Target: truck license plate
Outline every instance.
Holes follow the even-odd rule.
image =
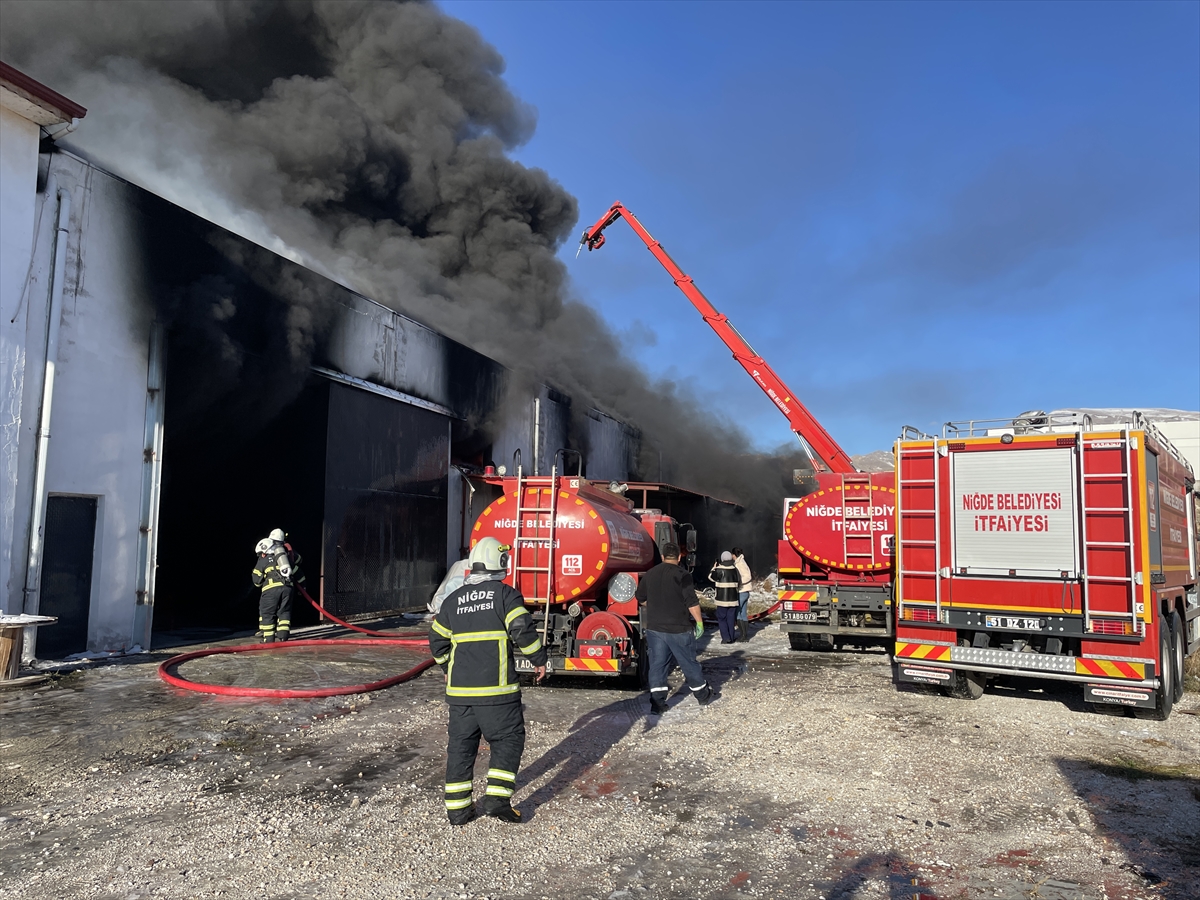
[[[786,617],[790,621],[816,621],[823,616],[817,612],[789,612]]]
[[[1039,618],[997,616],[989,615],[985,617],[986,627],[1016,630],[1042,631],[1044,621]]]
[[[533,672],[535,671],[535,667],[531,660],[523,656],[515,657],[515,667],[517,671]]]

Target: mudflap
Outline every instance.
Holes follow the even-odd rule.
[[[931,685],[944,687],[952,683],[955,672],[952,668],[945,667],[915,664],[908,660],[894,660],[894,674],[896,682]]]
[[[1156,698],[1154,689],[1131,686],[1123,686],[1084,684],[1084,700],[1089,703],[1114,705],[1152,709],[1156,709]]]

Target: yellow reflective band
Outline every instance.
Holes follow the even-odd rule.
[[[473,782],[469,781],[454,783],[445,783],[445,793],[455,793],[463,791],[470,791],[472,788]]]
[[[439,657],[433,657],[435,663],[439,665],[443,665],[449,658],[449,654]]]
[[[504,770],[494,769],[489,769],[487,773],[487,778],[495,778],[515,782],[516,775],[512,772]]]
[[[513,621],[522,615],[529,615],[526,609],[524,607],[515,609],[508,614],[505,619],[505,625],[507,626],[511,625]]]
[[[468,632],[457,634],[449,635],[453,641],[460,643],[465,642],[475,642],[501,640],[506,640],[508,636],[506,631],[483,631],[479,632]]]
[[[497,785],[489,785],[486,790],[486,796],[512,797],[514,793],[514,789]]]
[[[462,809],[471,806],[472,802],[471,797],[459,800],[445,800],[445,809],[452,810]]]
[[[528,655],[532,655],[542,648],[542,640],[539,638],[532,643],[526,646],[520,648],[523,654]]]
[[[263,572],[257,569],[253,569],[253,574],[260,576],[264,574]]]
[[[493,696],[519,692],[519,685],[513,684],[504,686],[486,687],[447,687],[446,693],[451,696],[468,697],[474,697]]]
[[[279,619],[278,623],[280,627],[286,627],[290,625],[290,620],[283,619]]]
[[[433,622],[431,627],[433,631],[444,637],[449,638],[453,638],[453,633],[439,622],[435,619]]]

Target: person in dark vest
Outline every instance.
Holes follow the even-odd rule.
[[[690,573],[680,565],[680,547],[675,543],[666,543],[661,550],[663,562],[648,571],[639,581],[636,593],[646,637],[649,662],[649,680],[652,713],[660,715],[668,711],[668,676],[673,659],[683,672],[687,685],[702,707],[718,697],[709,686],[697,657],[696,641],[702,636],[704,630],[699,603]]]
[[[259,631],[256,635],[263,644],[289,640],[293,586],[303,586],[305,578],[300,568],[301,557],[286,541],[287,536],[283,530],[276,528],[271,531],[269,536],[255,545],[258,557],[252,576],[252,583],[261,589],[259,608]]]
[[[522,814],[510,805],[526,737],[520,689],[515,666],[514,646],[533,663],[539,681],[545,675],[547,654],[520,592],[502,581],[508,571],[508,548],[489,536],[476,542],[468,558],[471,568],[461,587],[446,596],[432,623],[429,635],[430,652],[445,674],[449,711],[445,805],[451,825],[465,825],[478,816],[472,798],[475,763],[481,737],[490,745],[490,758],[482,813],[512,823],[522,822]]]

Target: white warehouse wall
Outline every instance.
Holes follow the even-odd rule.
[[[137,556],[143,475],[143,454],[152,300],[141,276],[145,269],[136,238],[137,219],[132,186],[68,154],[54,154],[50,169],[61,188],[71,190],[74,200],[66,266],[46,483],[48,495],[63,494],[98,498],[87,646],[88,651],[121,651],[146,642],[146,634],[135,634]],[[42,197],[48,207],[43,216],[52,214],[53,197]]]

